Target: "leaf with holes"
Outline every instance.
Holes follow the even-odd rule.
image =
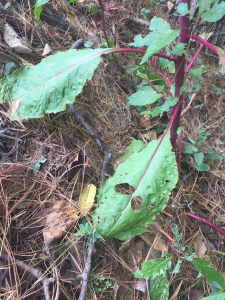
[[[37,66],[23,66],[12,74],[0,80],[0,102],[10,102],[12,109],[12,119],[18,119],[38,118],[43,116],[47,113],[56,113],[65,110],[67,104],[71,104],[75,101],[75,97],[82,92],[82,91],[87,79],[91,79],[94,72],[101,60],[100,55],[105,52],[109,53],[112,49],[85,49],[83,50],[70,50],[66,52],[58,52],[44,59]]]
[[[174,188],[178,180],[178,171],[174,152],[172,152],[172,148],[170,140],[170,128],[175,115],[175,110],[169,126],[160,140],[151,142],[137,152],[131,155],[123,162],[119,165],[112,177],[105,181],[97,196],[99,206],[95,211],[93,215],[93,220],[96,224],[96,231],[105,238],[115,237],[121,240],[127,240],[137,235],[147,232],[147,227],[151,222],[165,207],[172,189]]]

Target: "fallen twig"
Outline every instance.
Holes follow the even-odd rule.
[[[80,294],[78,300],[85,300],[85,297],[87,293],[87,289],[88,283],[91,267],[91,260],[94,247],[94,242],[90,242],[89,244],[88,253],[87,259],[85,263],[85,266],[84,270],[82,274],[77,276],[77,277],[82,279],[82,285]]]
[[[181,113],[181,117],[182,117],[187,113],[190,108],[191,104],[194,99],[196,95],[196,94],[195,92],[192,96],[191,100],[189,101],[188,105]]]
[[[21,65],[20,65],[19,61],[18,61],[13,57],[10,55],[3,52],[0,52],[0,57],[2,57],[14,63],[14,65],[16,68],[20,68]]]
[[[74,104],[69,104],[69,109],[71,113],[75,118],[75,119],[81,123],[90,134],[92,138],[99,146],[103,152],[104,156],[104,157],[100,174],[100,185],[102,185],[104,183],[106,174],[106,167],[108,162],[111,157],[111,153],[110,153],[101,139],[94,130],[75,109],[73,105]]]
[[[14,258],[14,261],[16,265],[22,269],[27,271],[42,283],[44,291],[45,298],[46,300],[50,300],[49,287],[49,285],[55,281],[55,279],[53,278],[43,277],[43,273],[39,270],[35,268],[31,267],[25,263]],[[10,259],[7,254],[1,253],[0,255],[0,259],[1,258],[7,261],[10,261]]]

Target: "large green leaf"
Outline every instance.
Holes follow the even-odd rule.
[[[198,258],[194,258],[192,261],[196,268],[203,276],[207,276],[207,281],[210,286],[213,282],[213,281],[217,282],[220,287],[221,290],[224,290],[224,284],[225,286],[224,279],[221,275],[220,275],[218,271],[211,267],[210,266],[210,262],[203,259]]]
[[[149,46],[143,58],[141,63],[142,63],[146,62],[148,58],[161,49],[168,45],[175,39],[178,37],[180,29],[175,30],[171,30],[169,24],[164,25],[166,24],[165,23],[163,19],[154,17],[151,22],[150,26],[150,30],[153,31],[143,39],[142,40],[141,36],[136,37],[134,43],[131,44],[136,47]]]
[[[107,179],[99,191],[97,196],[99,206],[95,211],[93,215],[93,220],[96,224],[96,229],[104,238],[115,237],[121,240],[126,240],[147,231],[147,227],[160,211],[164,209],[169,198],[171,191],[175,186],[178,180],[178,171],[174,152],[172,152],[172,147],[170,141],[170,127],[169,125],[161,140],[151,142],[138,152],[131,155],[122,163],[117,168],[112,178]],[[123,186],[129,186],[131,192],[122,190]],[[135,203],[140,204],[138,208],[135,207]]]
[[[144,266],[144,268],[140,270],[139,268],[134,274],[136,278],[142,279],[140,278],[150,279],[154,280],[156,277],[160,275],[165,274],[167,268],[171,266],[171,260],[173,256],[169,254],[167,259],[163,258],[160,258],[149,261],[142,263],[142,266]],[[156,299],[158,298],[153,298]]]
[[[221,19],[225,14],[225,3],[223,0],[220,4],[219,2],[218,4],[219,0],[216,0],[214,5],[213,8],[210,9],[204,13],[203,13],[201,17],[203,21],[211,22],[215,22]]]
[[[163,300],[167,300],[169,299],[169,295],[168,280],[166,272],[164,272],[164,273],[154,279],[149,291],[150,300],[151,299]]]
[[[66,52],[58,52],[44,59],[37,66],[23,66],[15,71],[12,75],[6,77],[0,80],[0,102],[12,102],[13,112],[12,119],[21,118],[19,119],[37,118],[41,117],[47,113],[56,113],[65,110],[67,104],[71,104],[75,101],[75,97],[80,93],[81,93],[87,79],[91,79],[96,68],[101,61],[100,54],[106,51],[103,49],[86,49],[84,50],[70,50]]]
[[[214,0],[198,0],[199,10],[199,15],[201,15],[210,5],[210,4],[214,2]]]

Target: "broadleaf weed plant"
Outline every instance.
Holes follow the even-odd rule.
[[[201,89],[202,73],[208,69],[203,66],[196,68],[194,64],[201,50],[205,46],[218,55],[221,73],[225,74],[225,54],[224,50],[208,42],[211,33],[206,33],[199,36],[193,34],[194,23],[199,19],[208,22],[215,22],[221,19],[225,14],[225,1],[198,0],[199,10],[199,15],[196,20],[191,14],[190,10],[191,0],[181,0],[177,10],[179,15],[179,28],[174,30],[162,18],[153,17],[149,27],[150,33],[143,38],[140,34],[136,36],[130,48],[116,48],[107,35],[104,13],[118,6],[124,5],[127,1],[116,3],[111,7],[105,7],[102,0],[98,0],[98,7],[91,8],[95,17],[100,8],[102,23],[99,28],[95,19],[96,29],[103,32],[105,44],[108,48],[98,49],[70,50],[65,53],[59,52],[45,59],[36,67],[23,66],[12,74],[2,79],[0,93],[2,102],[9,102],[9,98],[14,103],[12,117],[23,119],[40,117],[47,113],[54,113],[64,110],[67,104],[73,104],[75,97],[81,93],[87,79],[91,79],[94,71],[100,62],[100,55],[111,54],[113,59],[118,59],[116,55],[121,52],[134,57],[139,61],[139,65],[131,65],[127,72],[127,76],[132,74],[141,80],[141,84],[136,87],[133,79],[132,84],[136,92],[129,97],[127,106],[136,106],[141,113],[147,117],[160,115],[165,112],[170,116],[170,122],[160,140],[151,142],[147,145],[139,141],[133,141],[126,151],[126,155],[112,177],[105,181],[98,193],[98,206],[92,217],[98,233],[104,238],[115,237],[121,240],[126,240],[147,231],[147,227],[151,222],[165,207],[170,195],[178,180],[182,149],[185,153],[192,151],[199,171],[205,171],[208,165],[204,161],[206,157],[193,143],[189,138],[190,145],[183,149],[181,136],[179,132],[183,101],[187,98],[186,93],[188,81],[192,80],[193,92],[196,93]],[[154,289],[149,293],[154,295],[152,299],[161,299],[156,296],[158,291],[168,299],[168,282],[166,272],[171,266],[172,255],[167,253],[164,257],[143,264],[145,268],[134,273],[139,278],[150,278],[155,280]],[[213,280],[217,282],[219,293],[223,292],[225,284],[222,276],[210,266],[209,262],[193,257],[192,261],[197,269],[203,276],[207,276],[208,283],[212,286]],[[200,46],[188,64],[186,58],[190,40],[198,42]],[[225,236],[224,230],[208,221],[190,213],[185,214],[190,217],[210,226]],[[37,0],[35,7],[35,15],[38,20],[44,4],[49,1]],[[173,252],[181,252],[185,250],[178,245],[169,244]],[[207,131],[199,130],[199,143],[207,137]],[[125,182],[133,188],[132,192],[121,192],[124,187]],[[24,78],[34,78],[27,86]],[[177,237],[178,244],[180,238],[177,231],[173,228],[174,233]],[[42,75],[35,81],[35,75],[42,71]],[[89,230],[88,225],[83,224],[85,232]],[[159,59],[159,64],[155,63],[154,57]],[[44,75],[43,68],[47,68],[48,72]],[[165,70],[174,76],[168,77]],[[58,59],[64,62],[59,66]],[[174,150],[178,150],[177,159]],[[180,261],[175,271],[179,270]],[[70,4],[76,0],[69,0]],[[140,47],[147,47],[145,51]],[[192,16],[192,25],[189,21]],[[121,191],[115,192],[118,187]],[[137,162],[141,168],[137,168]],[[88,232],[93,236],[94,232]],[[57,64],[57,68],[52,67]],[[207,153],[211,155],[216,153]]]

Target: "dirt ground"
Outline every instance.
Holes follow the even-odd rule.
[[[1,250],[8,255],[9,263],[0,259],[0,287],[1,299],[44,299],[42,283],[30,273],[16,266],[14,259],[22,261],[28,265],[38,268],[45,275],[54,279],[54,283],[50,286],[51,299],[78,299],[81,283],[77,276],[82,273],[86,256],[87,241],[84,237],[76,243],[79,226],[84,220],[91,222],[91,211],[85,218],[79,215],[79,197],[84,188],[91,183],[98,188],[100,172],[103,159],[102,151],[86,130],[73,117],[68,110],[57,114],[51,114],[39,119],[32,119],[21,122],[12,122],[8,116],[8,106],[1,103],[0,110],[0,129],[8,128],[11,136],[21,139],[21,141],[0,137],[0,188]],[[125,242],[116,239],[100,240],[95,245],[88,288],[87,299],[148,299],[145,289],[145,284],[134,277],[133,273],[147,259],[161,257],[161,253],[167,251],[166,238],[169,228],[165,220],[168,212],[182,235],[181,246],[199,248],[195,239],[200,239],[206,248],[204,257],[209,258],[213,267],[223,274],[223,256],[217,254],[224,251],[224,237],[209,227],[191,219],[183,214],[186,209],[222,227],[225,220],[224,185],[224,162],[218,159],[210,161],[210,172],[198,172],[195,168],[192,155],[183,155],[179,182],[172,193],[166,209],[149,228],[149,232]],[[120,54],[123,64],[117,63],[108,57],[103,58],[91,81],[87,83],[84,92],[76,98],[75,108],[93,128],[106,144],[112,156],[107,166],[107,174],[112,175],[118,159],[134,138],[147,142],[160,136],[159,127],[168,122],[167,118],[141,119],[135,108],[126,108],[127,99],[133,92],[129,76],[124,76],[126,68],[136,61]],[[14,54],[22,63],[35,65],[40,62],[45,44],[49,44],[53,52],[68,50],[80,35],[89,30],[98,35],[89,6],[91,1],[79,2],[68,7],[58,0],[51,1],[54,8],[65,17],[81,24],[80,32],[62,30],[43,21],[37,22],[32,15],[32,2],[12,0],[8,10],[12,16],[10,24],[22,39],[26,40],[33,50],[31,54],[16,54],[7,44],[1,31],[1,51]],[[204,74],[201,91],[197,93],[187,114],[180,120],[184,128],[181,136],[198,141],[201,129],[211,133],[198,147],[205,154],[207,149],[215,150],[218,155],[224,154],[225,132],[225,93],[217,95],[215,87],[225,89],[224,77],[217,74],[218,61],[216,57],[203,52],[196,64],[212,65]],[[137,34],[148,34],[147,28],[135,24],[127,19],[127,14],[142,19],[141,11],[143,7],[150,9],[147,19],[149,22],[154,15],[168,19],[168,12],[165,15],[166,1],[157,7],[149,2],[135,0],[106,13],[106,21],[108,36],[116,43],[115,34],[119,36],[120,47],[127,48]],[[170,274],[169,287],[170,299],[193,300],[200,299],[196,294],[207,296],[211,292],[205,278],[197,279],[198,273],[188,261],[181,263],[179,274]],[[40,164],[40,171],[34,173],[35,164],[43,157],[47,160]],[[1,58],[1,79],[4,75],[6,60]],[[196,43],[189,47],[188,54],[190,58],[196,48]],[[179,258],[175,255],[171,266],[175,267]],[[189,100],[186,94],[183,109],[188,105]],[[1,25],[6,20],[1,15]],[[100,26],[101,15],[97,15]],[[9,1],[0,1],[4,5]],[[94,204],[92,211],[98,205]],[[188,78],[189,89],[191,84]]]

